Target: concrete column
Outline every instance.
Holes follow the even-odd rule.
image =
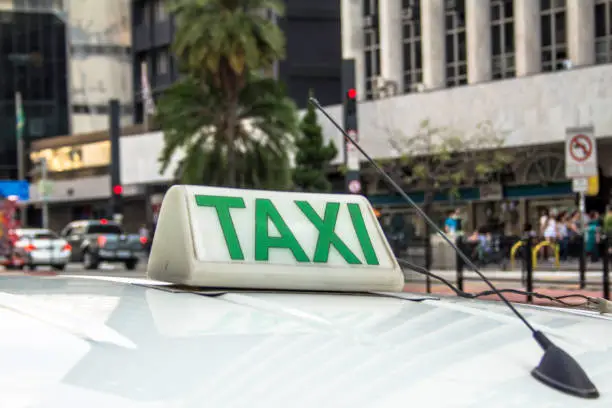
[[[514,0],[514,16],[515,50],[516,76],[523,76],[537,73],[541,71],[541,33],[540,6],[540,2],[532,0]]]
[[[483,4],[482,0],[466,0],[466,20],[468,79],[468,84],[490,81],[492,77],[491,30],[491,23],[490,6]]]
[[[403,92],[403,50],[402,13],[402,6],[401,1],[383,1],[379,3],[379,22],[381,54],[381,75],[385,80],[395,82],[398,94]]]
[[[356,84],[358,99],[362,99],[365,94],[365,67],[364,44],[363,17],[363,9],[361,1],[345,0],[341,0],[341,24],[342,46],[342,59],[355,59],[355,66]]]
[[[446,87],[445,56],[445,9],[443,0],[428,0],[426,1],[421,1],[422,50],[423,70],[423,83],[426,89],[436,89]]]
[[[568,57],[571,61],[574,67],[578,66],[591,65],[595,63],[594,34],[593,28],[595,24],[594,7],[594,0],[567,0],[567,9],[566,13],[567,29]]]

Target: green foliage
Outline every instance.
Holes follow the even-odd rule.
[[[293,172],[293,181],[295,186],[302,191],[315,192],[327,192],[331,190],[331,184],[327,178],[326,171],[330,163],[336,156],[338,152],[334,144],[330,141],[325,145],[322,132],[322,128],[319,126],[315,108],[312,104],[308,104],[307,111],[300,124],[300,133],[295,142],[296,148],[296,166]]]
[[[298,127],[295,104],[287,97],[281,85],[273,79],[250,76],[238,97],[238,119],[233,133],[237,136],[229,142],[227,135],[223,90],[202,79],[187,76],[171,86],[161,97],[157,107],[157,119],[164,132],[165,145],[160,160],[164,172],[175,155],[183,156],[176,176],[182,183],[261,188],[268,189],[287,189],[290,185],[290,178],[288,153],[292,148],[292,139],[289,135],[297,134]],[[228,154],[233,150],[235,154],[236,183],[229,181],[228,167]]]
[[[173,50],[184,78],[166,91],[159,102],[155,121],[164,130],[165,146],[160,159],[164,172],[174,154],[184,155],[177,175],[182,183],[205,184],[234,187],[289,188],[291,176],[287,151],[292,148],[292,136],[298,132],[296,106],[287,98],[283,87],[271,79],[263,79],[255,74],[269,69],[274,62],[284,56],[284,37],[280,28],[266,17],[265,10],[271,10],[281,16],[283,12],[283,0],[167,0],[170,12],[174,15],[177,26],[173,46]]]
[[[472,185],[487,182],[493,174],[512,162],[513,158],[503,147],[505,138],[503,134],[495,130],[491,122],[483,122],[477,125],[474,131],[466,133],[447,127],[435,127],[427,120],[422,121],[416,134],[409,136],[397,132],[391,140],[392,147],[400,156],[399,160],[388,160],[381,162],[382,166],[388,170],[401,175],[405,184],[421,187],[429,191],[439,189],[447,189],[456,196],[461,185]]]
[[[283,0],[168,0],[169,9],[176,17],[177,28],[173,45],[173,51],[186,71],[193,73],[213,74],[217,83],[227,88],[235,77],[241,77],[250,71],[269,68],[276,60],[284,58],[285,48],[284,36],[278,25],[268,19],[263,11],[270,10],[281,16],[285,13]]]

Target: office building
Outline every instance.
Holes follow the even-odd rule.
[[[2,110],[0,121],[3,131],[0,137],[0,178],[17,178],[17,157],[15,137],[16,120],[15,94],[20,92],[25,119],[24,138],[27,146],[36,139],[100,130],[108,127],[108,99],[116,98],[121,101],[123,111],[122,120],[124,125],[131,124],[133,116],[131,58],[130,10],[128,0],[0,0],[0,86]]]
[[[17,12],[4,8],[0,8],[0,80],[0,102],[2,106],[0,117],[0,179],[13,179],[17,177],[16,106],[16,94],[20,94],[23,108],[28,119],[27,136],[34,138],[68,133],[68,97],[66,77],[67,65],[65,57],[66,51],[65,25],[56,15],[46,12]]]
[[[576,203],[571,181],[565,177],[565,141],[568,128],[591,126],[598,142],[600,195],[587,201],[587,207],[601,211],[608,202],[612,172],[612,124],[609,112],[612,99],[612,0],[411,0],[395,1],[373,0],[342,0],[342,30],[343,58],[355,58],[358,95],[361,100],[359,111],[360,137],[364,148],[375,157],[388,157],[398,153],[393,146],[417,133],[420,123],[426,120],[434,127],[449,127],[463,134],[473,132],[479,124],[488,123],[496,134],[504,136],[506,148],[515,156],[506,180],[484,186],[466,186],[459,197],[453,196],[440,197],[437,218],[443,219],[446,211],[461,204],[474,226],[483,225],[492,214],[498,216],[518,234],[526,221],[535,225],[542,210],[551,208],[574,209]],[[364,182],[373,202],[392,208],[401,205],[373,175],[364,174]],[[337,134],[332,126],[324,122],[325,132],[334,138]],[[408,187],[417,195],[422,193],[424,186],[415,184]],[[340,106],[332,108],[334,117],[341,118]]]
[[[287,84],[289,96],[293,98],[300,107],[305,107],[309,90],[313,89],[322,104],[339,104],[341,96],[340,81],[341,53],[340,3],[336,1],[320,0],[292,0],[286,2],[285,16],[278,19],[271,15],[284,31],[287,40],[285,60],[277,63],[272,73]],[[141,95],[141,68],[145,62],[150,85],[155,96],[169,86],[178,76],[178,66],[172,55],[170,48],[175,28],[175,23],[167,11],[163,0],[132,0],[132,21],[134,64],[133,70],[134,94]],[[142,121],[142,100],[138,96],[135,100],[135,113],[137,123]]]

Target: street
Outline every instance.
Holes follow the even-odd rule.
[[[69,263],[64,271],[55,271],[48,267],[39,267],[34,270],[10,271],[0,269],[0,276],[21,275],[30,275],[34,276],[39,275],[45,276],[54,275],[77,275],[100,276],[125,277],[136,278],[146,278],[146,262],[143,261],[138,264],[136,270],[130,271],[126,270],[122,264],[103,264],[96,270],[85,270],[81,263]]]
[[[601,272],[587,272],[587,287],[583,290],[579,290],[578,279],[578,272],[560,271],[537,271],[534,291],[550,296],[558,296],[570,294],[581,294],[593,297],[602,297]],[[121,264],[102,264],[98,270],[85,270],[81,263],[70,263],[64,271],[58,272],[46,267],[40,267],[35,270],[12,271],[0,270],[0,276],[22,275],[41,276],[74,275],[121,277],[142,279],[146,277],[146,260],[142,260],[134,271],[129,271]],[[486,275],[495,283],[498,288],[513,289],[524,289],[520,279],[520,273],[516,271],[486,271]],[[489,289],[473,272],[466,271],[464,275],[465,281],[464,288],[467,292],[474,293]],[[412,275],[408,271],[406,284],[404,290],[408,292],[425,293],[424,279],[419,276]],[[451,289],[432,280],[432,293],[438,295],[445,295],[455,296]],[[455,271],[431,271],[445,278],[454,284]],[[511,301],[519,303],[526,303],[525,295],[509,294],[507,296]],[[545,299],[534,299],[534,303],[542,305],[560,305]],[[579,299],[569,299],[567,303],[582,304],[585,300]],[[498,300],[495,294],[481,299]]]

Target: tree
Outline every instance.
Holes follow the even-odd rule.
[[[332,186],[327,177],[326,171],[331,162],[336,156],[339,153],[331,140],[325,145],[321,126],[319,126],[316,111],[312,104],[308,104],[307,110],[300,124],[300,132],[295,142],[296,150],[295,167],[293,173],[293,178],[294,186],[302,191],[315,192],[326,192],[330,191]]]
[[[398,131],[393,132],[389,141],[397,159],[383,159],[383,165],[401,179],[405,185],[431,193],[437,190],[446,190],[452,195],[457,195],[459,187],[476,185],[488,181],[512,161],[512,157],[504,148],[505,136],[495,129],[490,121],[480,122],[473,131],[467,133],[448,127],[433,127],[429,120],[423,120],[415,135],[408,136]],[[426,194],[426,201],[433,198],[433,194]]]
[[[404,188],[424,191],[423,210],[430,214],[434,196],[437,191],[447,191],[450,197],[458,197],[459,187],[477,185],[481,183],[490,182],[512,161],[512,157],[503,147],[505,139],[504,134],[496,130],[490,121],[479,123],[472,132],[462,132],[449,127],[433,127],[429,120],[423,120],[414,135],[406,135],[399,131],[391,131],[390,144],[397,158],[381,160],[380,165],[402,183]],[[431,266],[431,250],[428,244],[426,251],[426,267]],[[431,235],[431,229],[428,224],[425,225],[426,237]]]
[[[283,58],[285,41],[283,34],[279,27],[267,18],[264,13],[267,9],[281,16],[284,11],[283,0],[172,0],[169,9],[176,18],[177,28],[173,45],[173,51],[184,71],[198,78],[210,78],[211,81],[205,81],[204,86],[210,89],[219,88],[216,99],[220,106],[214,110],[219,114],[213,124],[219,128],[217,134],[225,139],[227,165],[223,167],[227,173],[225,181],[228,186],[236,186],[241,154],[233,147],[240,136],[237,132],[240,127],[237,123],[240,115],[240,108],[244,108],[245,99],[240,100],[251,73],[267,69],[276,61]]]
[[[172,85],[161,97],[157,107],[156,119],[164,131],[165,145],[160,158],[163,173],[175,154],[185,154],[179,165],[177,177],[182,183],[191,184],[279,189],[290,187],[290,176],[288,152],[292,150],[292,139],[288,136],[298,133],[298,124],[295,105],[286,95],[284,88],[275,80],[249,74],[238,96],[236,110],[237,115],[232,132],[233,137],[230,142],[227,137],[226,108],[224,104],[225,95],[223,90],[215,86],[214,81],[190,76],[186,76]],[[230,154],[234,161],[232,165],[233,175],[228,173]]]

